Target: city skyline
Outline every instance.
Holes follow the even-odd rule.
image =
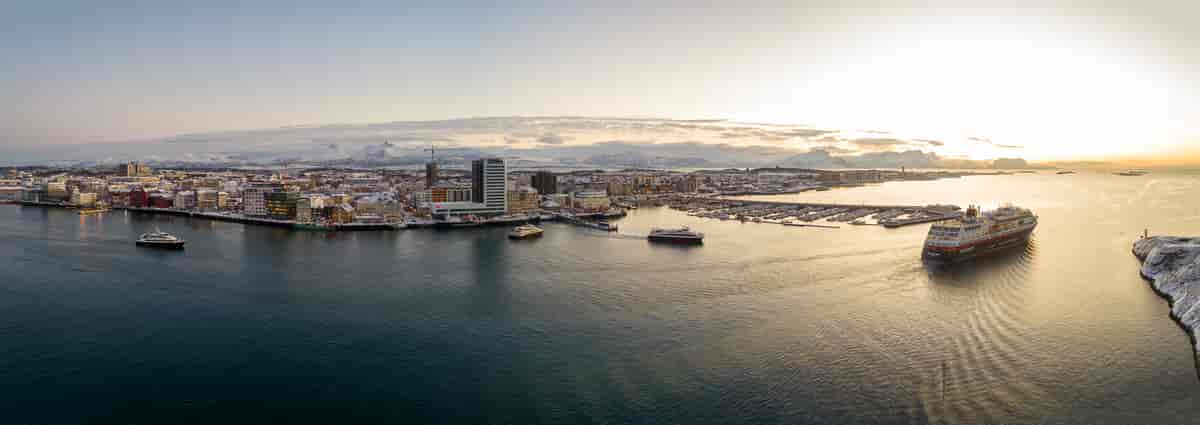
[[[896,139],[939,142],[919,149],[946,157],[980,159],[1019,157],[1037,161],[1138,159],[1195,162],[1198,131],[1188,118],[1198,115],[1197,54],[1190,43],[1197,31],[1185,22],[1198,5],[1166,1],[1123,5],[1077,2],[1054,5],[936,4],[898,3],[882,8],[872,4],[812,2],[709,7],[663,2],[637,8],[594,4],[569,8],[458,3],[433,7],[368,2],[354,5],[217,3],[200,6],[55,2],[17,5],[2,19],[9,33],[0,50],[19,60],[0,77],[0,90],[12,101],[3,107],[3,153],[10,158],[43,157],[116,142],[176,140],[190,135],[320,125],[460,121],[464,117],[653,117],[657,120],[719,120],[837,131],[846,141],[869,140],[869,132],[882,131]],[[618,134],[568,135],[534,147],[585,145],[611,141],[667,143],[693,142],[810,151],[814,135],[781,141],[752,135],[738,140],[699,137],[623,138]],[[883,139],[866,150],[912,150]],[[492,143],[506,143],[505,132],[488,135]],[[481,141],[457,140],[466,147]]]

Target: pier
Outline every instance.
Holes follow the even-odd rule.
[[[571,215],[559,213],[551,213],[554,217],[574,225],[605,231],[614,232],[618,230],[617,226],[613,224],[605,222],[598,222],[583,220],[587,217],[593,217],[597,215],[587,215],[583,216],[577,215]],[[599,217],[607,217],[603,214],[600,214]],[[614,215],[617,216],[621,216],[625,214]]]

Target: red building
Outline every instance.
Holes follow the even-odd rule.
[[[150,206],[154,208],[172,208],[174,204],[174,199],[163,194],[155,194],[150,197]]]
[[[144,208],[150,205],[150,198],[148,193],[141,188],[136,188],[129,192],[129,198],[128,203],[129,207],[140,208]]]

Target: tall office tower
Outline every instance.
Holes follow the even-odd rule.
[[[556,177],[552,172],[544,171],[538,171],[532,178],[531,184],[541,195],[547,195],[557,193],[557,181]]]
[[[438,182],[439,174],[438,164],[434,162],[427,163],[425,168],[426,174],[426,188],[431,188],[435,186]]]
[[[507,211],[507,190],[506,186],[507,174],[507,167],[505,161],[499,158],[485,158],[472,161],[472,202],[482,204],[490,210],[495,210],[499,215]]]

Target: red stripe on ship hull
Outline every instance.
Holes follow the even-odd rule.
[[[956,254],[965,249],[999,241],[1014,237],[1023,238],[1028,236],[1035,228],[1031,227],[1028,229],[1011,233],[962,245],[951,247],[932,246],[928,245],[925,246],[925,250],[948,254]]]

